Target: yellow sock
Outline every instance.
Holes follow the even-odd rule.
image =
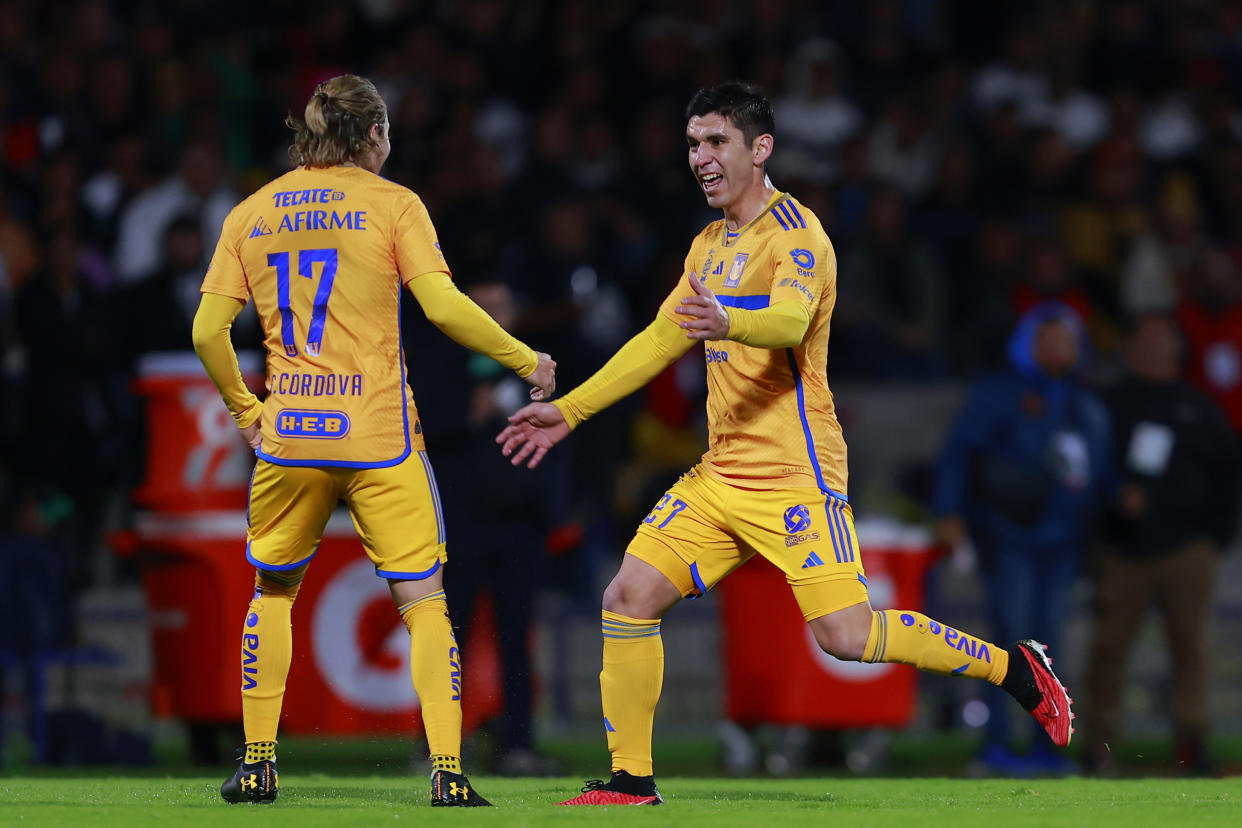
[[[397,608],[411,636],[411,674],[414,688],[419,697],[423,722],[430,754],[443,763],[458,762],[460,757],[462,720],[461,703],[461,656],[452,631],[444,591],[440,590]]]
[[[275,760],[275,754],[276,742],[272,741],[262,742],[247,743],[245,747],[245,753],[243,761],[248,764],[252,764],[258,762]]]
[[[664,659],[659,620],[634,619],[604,610],[602,614],[603,650],[603,668],[600,675],[601,692],[608,748],[612,756],[612,771],[623,770],[634,776],[652,776],[652,734],[654,714],[661,692],[664,668]]]
[[[460,757],[432,754],[430,757],[433,771],[442,770],[458,774],[462,773]]]
[[[959,675],[987,679],[991,684],[1000,685],[1008,671],[1009,655],[1007,650],[944,625],[920,613],[902,610],[874,611],[871,628],[862,661],[910,664],[920,669],[947,675]]]
[[[292,654],[291,611],[305,568],[286,573],[264,572],[256,575],[255,589],[243,627],[241,655],[243,723],[246,743],[275,743]]]

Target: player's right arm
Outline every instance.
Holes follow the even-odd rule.
[[[628,341],[588,380],[552,404],[534,403],[519,410],[509,417],[510,424],[495,439],[502,447],[502,453],[516,466],[529,458],[528,467],[535,468],[550,448],[565,438],[573,428],[591,416],[645,385],[687,351],[693,342],[685,337],[678,324],[661,313],[651,324]]]
[[[259,448],[259,422],[263,404],[244,384],[231,339],[231,325],[249,299],[249,291],[237,246],[236,215],[235,210],[227,217],[202,286],[202,297],[193,322],[192,335],[193,346],[207,373],[220,392],[230,413],[252,448]]]
[[[558,408],[571,429],[595,414],[645,385],[687,351],[693,343],[685,338],[676,324],[660,313],[648,327],[634,336],[613,355],[594,375],[553,404]]]
[[[218,389],[230,413],[252,447],[258,447],[258,424],[262,410],[262,403],[245,385],[241,375],[237,358],[231,342],[231,325],[246,303],[233,297],[210,293],[204,293],[193,321],[192,338],[194,347],[206,372]]]

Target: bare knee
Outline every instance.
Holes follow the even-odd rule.
[[[661,617],[665,610],[652,600],[649,591],[639,584],[617,577],[610,582],[603,595],[602,607],[605,611],[633,618],[646,619]]]
[[[682,598],[681,594],[669,579],[652,566],[627,555],[621,568],[605,590],[602,605],[604,611],[639,619],[651,619],[660,618]]]
[[[823,651],[841,660],[850,661],[860,661],[863,657],[871,631],[872,613],[869,604],[861,604],[820,617],[809,622],[817,643]]]

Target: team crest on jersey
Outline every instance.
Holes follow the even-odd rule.
[[[738,287],[749,256],[748,252],[736,254],[724,284],[725,288],[733,288]]]

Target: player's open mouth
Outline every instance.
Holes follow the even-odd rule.
[[[719,188],[723,182],[723,175],[715,173],[708,173],[700,177],[701,185],[704,191],[709,193]]]

